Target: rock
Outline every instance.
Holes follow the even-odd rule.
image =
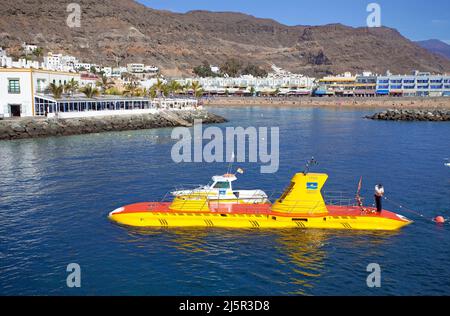
[[[20,120],[6,120],[0,122],[0,140],[18,139],[39,137],[96,133],[110,131],[121,131],[165,127],[184,126],[186,122],[192,124],[195,119],[202,119],[204,124],[217,123],[222,123],[227,121],[225,118],[215,115],[203,110],[185,110],[183,111],[174,111],[165,116],[158,114],[148,114],[124,116],[116,116],[91,118],[58,119],[28,118],[24,118]]]
[[[407,110],[389,109],[389,110],[381,112],[366,116],[366,118],[374,120],[380,120],[403,121],[433,121],[435,122],[450,121],[450,111],[440,110]]]

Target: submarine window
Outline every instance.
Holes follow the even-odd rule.
[[[219,189],[230,189],[230,183],[228,182],[217,182],[214,186],[214,188]]]
[[[295,185],[294,181],[293,183],[292,181],[288,187],[287,187],[282,195],[279,199],[279,202],[282,203],[286,197],[290,194]]]
[[[297,221],[308,222],[308,219],[302,218],[293,218],[292,221]]]
[[[227,215],[225,214],[221,214],[222,217],[227,217]]]

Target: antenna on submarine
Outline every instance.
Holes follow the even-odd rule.
[[[303,172],[304,176],[305,175],[309,173],[309,169],[313,166],[314,166],[318,165],[318,163],[313,156],[311,159],[307,161],[305,168],[305,170]]]

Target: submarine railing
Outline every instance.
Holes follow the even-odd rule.
[[[340,191],[323,191],[325,205],[330,206],[358,206],[358,202],[356,198],[350,198],[351,193]],[[303,199],[297,200],[290,200],[290,204],[286,206],[282,204],[278,205],[278,208],[288,213],[294,213],[296,209],[300,208],[308,208],[312,210],[308,214],[313,214],[322,205],[322,201]],[[284,192],[274,191],[270,196],[270,201],[272,204],[279,200]],[[365,201],[361,197],[361,202]],[[276,197],[274,200],[274,195]]]

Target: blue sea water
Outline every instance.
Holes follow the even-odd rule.
[[[360,176],[364,179],[363,193],[370,203],[374,184],[382,182],[389,198],[417,211],[422,217],[410,213],[393,204],[384,204],[385,208],[397,211],[415,220],[414,224],[397,233],[306,230],[283,230],[159,229],[136,230],[115,225],[107,219],[108,212],[120,206],[136,202],[158,200],[178,183],[207,183],[212,175],[222,173],[228,168],[226,163],[195,163],[175,164],[169,155],[174,142],[170,139],[171,129],[164,129],[0,142],[0,295],[352,295],[450,295],[450,225],[437,225],[430,220],[437,215],[450,216],[450,168],[444,166],[444,158],[450,157],[450,123],[369,121],[361,118],[373,110],[304,109],[248,107],[244,108],[213,108],[213,112],[227,117],[231,122],[219,126],[278,126],[280,130],[280,170],[275,174],[260,174],[260,164],[238,164],[246,170],[238,181],[240,188],[260,188],[268,192],[281,191],[295,172],[302,171],[306,160],[313,156],[320,162],[314,170],[326,172],[330,175],[326,190],[354,193]],[[68,263],[78,263],[81,267],[81,288],[68,288],[66,283]],[[381,268],[381,288],[368,288],[366,266],[377,262]]]

